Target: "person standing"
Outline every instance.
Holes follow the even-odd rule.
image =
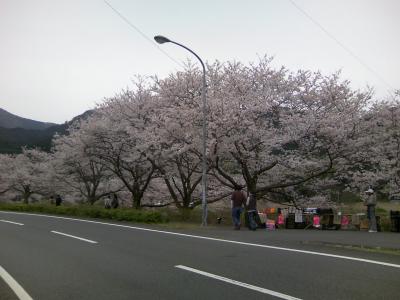
[[[231,197],[232,218],[233,219],[234,227],[235,230],[240,230],[241,223],[240,219],[242,211],[243,211],[243,207],[246,201],[246,197],[244,193],[243,192],[241,187],[236,187]]]
[[[113,192],[113,196],[111,204],[112,208],[114,209],[118,208],[119,204],[118,198],[116,194],[114,193]]]
[[[369,232],[377,232],[377,225],[376,221],[375,208],[377,203],[376,196],[373,189],[370,186],[369,189],[365,191],[364,201],[364,205],[367,206],[367,215],[369,222]]]
[[[56,206],[60,206],[62,201],[61,195],[57,194],[55,200]]]
[[[104,200],[104,208],[106,209],[110,209],[112,204],[111,196],[109,195],[108,194]]]
[[[246,203],[246,211],[248,219],[248,228],[251,230],[256,230],[257,226],[256,219],[256,214],[258,215],[257,209],[256,206],[256,199],[254,194],[250,192],[249,192]]]

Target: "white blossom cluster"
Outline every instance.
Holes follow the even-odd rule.
[[[17,193],[27,202],[32,194],[50,195],[57,194],[69,195],[74,199],[92,204],[114,192],[127,198],[132,206],[160,206],[172,204],[179,208],[193,208],[201,203],[202,161],[202,142],[206,139],[208,201],[213,202],[226,198],[234,188],[241,187],[261,198],[287,199],[293,191],[300,194],[303,188],[312,193],[306,199],[321,206],[329,204],[326,195],[327,181],[345,180],[345,185],[360,189],[362,185],[373,185],[399,193],[400,117],[399,102],[382,102],[369,107],[372,90],[361,91],[350,89],[350,82],[341,80],[339,72],[329,76],[307,71],[290,72],[285,68],[275,69],[271,67],[271,59],[266,57],[248,65],[236,62],[216,62],[207,66],[207,116],[202,113],[202,72],[192,65],[163,79],[156,77],[135,79],[135,88],[124,90],[99,104],[89,118],[78,121],[70,127],[67,135],[54,137],[51,154],[35,149],[24,149],[21,155],[0,155],[0,194]],[[202,124],[207,121],[207,137],[202,135]]]

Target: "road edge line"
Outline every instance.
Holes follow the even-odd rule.
[[[30,296],[16,280],[0,265],[0,276],[6,283],[16,295],[20,300],[33,300]]]

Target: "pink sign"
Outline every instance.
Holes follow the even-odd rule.
[[[278,217],[278,225],[283,225],[284,223],[284,218],[282,214],[279,214]]]
[[[316,215],[314,215],[313,218],[313,226],[316,227],[320,227],[320,216]]]

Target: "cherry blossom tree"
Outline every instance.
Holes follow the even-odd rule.
[[[361,126],[362,133],[354,142],[355,150],[352,155],[345,158],[343,165],[343,171],[346,175],[347,183],[350,189],[356,192],[362,192],[370,186],[384,194],[395,195],[400,195],[400,118],[400,102],[398,97],[387,101],[378,102],[371,106],[369,110],[363,115]]]
[[[13,159],[11,155],[10,155],[2,154],[4,155],[0,155],[0,195],[2,195],[6,193],[10,190],[12,189],[12,184],[9,179],[10,172],[9,174],[9,172],[11,168]]]
[[[82,126],[80,130],[91,136],[91,146],[89,150],[90,155],[96,158],[100,164],[103,164],[119,178],[126,188],[131,193],[133,206],[139,208],[145,192],[156,172],[156,168],[152,161],[155,150],[151,142],[147,141],[146,137],[148,133],[147,126],[150,122],[153,108],[151,91],[143,85],[142,81],[137,81],[137,89],[124,91],[112,98],[107,99],[99,107],[97,113],[86,125]]]
[[[363,120],[366,105],[371,95],[369,90],[364,92],[352,90],[348,81],[341,81],[339,72],[329,76],[307,71],[289,72],[286,68],[275,69],[271,67],[271,58],[261,58],[259,62],[247,65],[236,62],[216,63],[207,66],[208,102],[208,126],[207,147],[208,171],[210,186],[209,202],[217,201],[227,196],[231,189],[242,186],[259,197],[287,194],[299,187],[314,184],[318,179],[327,180],[338,169],[337,164],[354,155],[358,144],[362,144],[360,136],[367,133],[363,127],[367,124]],[[153,191],[157,190],[157,184],[164,183],[172,201],[178,208],[192,208],[200,203],[202,125],[203,117],[201,110],[201,71],[189,64],[184,71],[171,74],[166,78],[136,79],[135,88],[125,90],[100,104],[93,116],[70,129],[69,135],[55,138],[52,164],[57,181],[82,194],[90,204],[113,190],[111,182],[112,173],[130,193],[133,206],[140,207],[151,182]]]
[[[201,139],[202,135],[201,130],[202,121],[201,106],[201,75],[198,70],[189,65],[184,72],[177,72],[162,80],[154,77],[154,92],[157,96],[157,106],[152,121],[152,135],[156,139],[152,142],[159,147],[158,157],[154,162],[167,187],[173,202],[179,208],[193,208],[199,204],[200,196],[199,185],[202,179],[202,175],[201,164],[202,160],[201,147]]]
[[[121,189],[121,184],[117,184],[113,175],[104,164],[100,162],[94,157],[90,155],[91,139],[85,135],[84,131],[79,129],[79,123],[69,129],[68,135],[62,136],[57,136],[53,141],[53,153],[52,166],[55,172],[56,180],[59,184],[64,186],[64,189],[70,192],[74,192],[86,199],[86,202],[93,205],[96,201],[109,194],[117,191]],[[87,121],[83,120],[82,123]]]
[[[245,66],[240,63],[228,63],[216,70],[209,71],[213,83],[209,95],[210,109],[209,132],[212,145],[210,156],[214,163],[214,175],[223,184],[230,187],[245,186],[247,190],[260,196],[282,192],[286,188],[303,184],[311,180],[322,176],[332,170],[336,161],[352,150],[347,141],[355,132],[362,109],[370,97],[370,92],[352,91],[348,81],[340,81],[339,74],[327,76],[302,70],[292,74],[283,68],[277,70],[271,69],[269,58],[263,58],[259,63]]]
[[[49,154],[45,152],[35,149],[23,149],[22,153],[15,156],[12,161],[11,166],[8,171],[7,174],[10,186],[12,189],[20,194],[24,203],[29,203],[29,198],[34,194],[38,194],[42,195],[47,193],[48,187],[46,180],[49,163]]]

